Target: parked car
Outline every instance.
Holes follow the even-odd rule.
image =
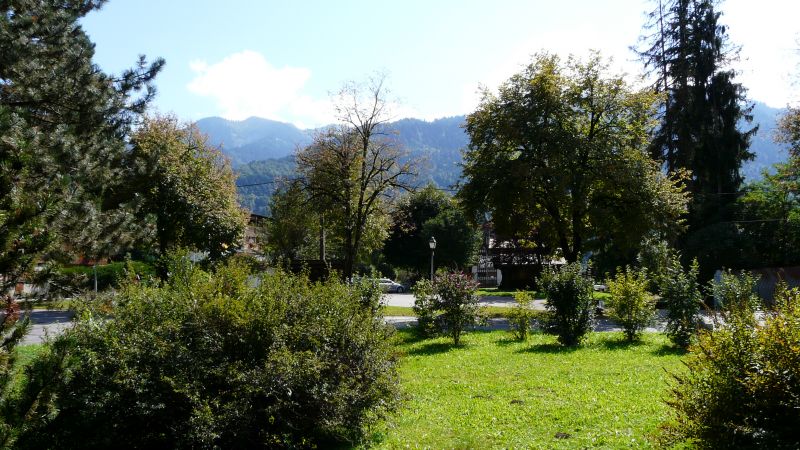
[[[405,292],[404,286],[390,279],[386,278],[381,278],[375,280],[381,288],[383,292],[392,293],[401,293]]]

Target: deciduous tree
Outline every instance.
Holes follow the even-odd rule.
[[[401,200],[392,215],[392,224],[389,231],[389,236],[384,246],[384,252],[387,262],[395,266],[414,270],[419,274],[425,274],[429,268],[430,249],[428,243],[431,237],[435,237],[438,243],[436,250],[436,262],[439,267],[463,268],[473,261],[481,241],[481,236],[477,229],[469,223],[469,219],[452,198],[430,184],[423,189],[407,196]]]
[[[412,175],[411,164],[402,160],[403,153],[386,126],[390,117],[384,76],[371,78],[366,84],[346,83],[336,97],[336,109],[340,124],[329,127],[317,134],[312,144],[296,154],[298,168],[306,190],[314,201],[328,209],[339,219],[336,232],[342,237],[344,258],[344,276],[348,277],[352,274],[363,245],[368,223],[380,213],[384,204],[383,200],[392,199],[401,190],[410,189],[408,176]]]
[[[239,245],[247,219],[246,213],[237,203],[234,175],[229,162],[218,149],[211,147],[202,133],[193,125],[181,124],[175,117],[167,116],[147,117],[141,127],[133,134],[131,141],[132,147],[124,162],[125,177],[121,179],[124,185],[118,188],[122,198],[131,201],[140,217],[154,225],[159,250],[163,255],[170,249],[180,246],[185,246],[208,252],[212,258],[220,256],[225,250]]]
[[[498,232],[505,235],[529,235],[533,229],[548,248],[560,248],[567,261],[576,261],[588,250],[616,250],[632,257],[643,236],[651,230],[673,231],[687,205],[680,177],[667,177],[646,153],[654,109],[654,94],[632,89],[621,76],[609,76],[606,63],[597,54],[584,62],[571,57],[564,63],[556,55],[540,54],[524,70],[501,85],[497,95],[486,92],[477,110],[468,116],[466,130],[471,140],[465,155],[464,172],[465,180],[458,195],[470,213],[489,212]]]

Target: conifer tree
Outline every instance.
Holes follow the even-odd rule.
[[[155,92],[150,82],[164,64],[162,59],[149,65],[142,56],[135,67],[115,77],[104,73],[92,61],[94,46],[79,24],[80,19],[102,5],[105,1],[65,0],[58,2],[35,0],[0,1],[0,268],[4,289],[17,281],[44,252],[61,242],[69,242],[79,230],[88,228],[90,219],[101,214],[73,214],[74,209],[98,211],[107,182],[115,177],[114,162],[125,150],[124,138]],[[75,239],[71,244],[79,246],[81,239]]]
[[[654,135],[650,154],[663,162],[666,169],[671,172],[687,168],[693,173],[688,186],[693,198],[689,208],[688,231],[683,243],[689,257],[699,255],[702,264],[721,265],[721,253],[713,248],[717,244],[705,238],[710,234],[720,234],[731,214],[731,209],[743,180],[739,170],[743,162],[754,157],[748,150],[751,136],[757,131],[757,126],[746,130],[739,129],[741,121],[750,122],[752,105],[747,105],[745,88],[735,82],[735,72],[727,65],[739,52],[729,44],[726,27],[719,22],[721,14],[716,8],[716,0],[656,0],[657,4],[645,28],[644,47],[638,51],[646,66],[657,79],[653,86],[663,94],[661,123]]]

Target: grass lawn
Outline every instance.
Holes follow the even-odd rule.
[[[387,306],[389,305],[383,307],[383,316],[409,316],[414,317],[416,315],[411,307],[393,306]],[[506,317],[511,308],[507,307],[490,306],[486,307],[482,307],[487,316],[491,318],[499,318]]]
[[[479,296],[496,296],[513,297],[517,290],[501,290],[498,288],[480,288],[475,292]],[[529,290],[525,292],[529,292],[534,298],[544,298],[544,293],[537,291]]]
[[[667,393],[667,371],[680,370],[681,353],[669,347],[669,341],[661,334],[645,334],[643,343],[630,345],[622,343],[622,333],[593,333],[582,347],[566,350],[557,345],[554,336],[535,334],[526,342],[515,342],[506,331],[472,332],[464,336],[464,347],[455,348],[445,339],[417,340],[411,331],[399,331],[398,348],[402,355],[400,368],[404,393],[407,397],[403,407],[376,432],[374,445],[379,448],[646,448],[654,446],[650,440],[669,413],[662,400]]]
[[[475,292],[479,296],[490,296],[513,297],[517,291],[501,290],[497,288],[480,288]],[[527,292],[531,294],[534,299],[541,299],[545,298],[545,292],[539,291],[530,290],[525,292]],[[597,299],[605,299],[611,296],[610,294],[605,292],[594,292],[594,297]]]

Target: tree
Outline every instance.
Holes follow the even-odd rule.
[[[427,242],[434,236],[438,243],[436,251],[437,265],[441,267],[463,268],[473,261],[481,241],[481,235],[469,222],[467,217],[451,197],[430,185],[401,199],[392,216],[392,224],[383,249],[387,262],[395,266],[414,270],[417,274],[424,274],[429,268],[430,250]]]
[[[680,176],[666,177],[645,153],[655,97],[651,93],[632,90],[623,78],[607,75],[607,66],[597,54],[584,62],[569,58],[565,64],[557,56],[540,54],[521,72],[502,84],[497,95],[486,92],[477,110],[468,116],[466,130],[471,140],[464,157],[464,183],[457,194],[470,215],[488,211],[498,232],[504,235],[530,235],[534,231],[547,248],[560,248],[567,261],[577,261],[586,250],[618,249],[633,257],[637,245],[650,230],[673,231],[685,209],[686,200]]]
[[[317,134],[312,144],[296,154],[298,171],[311,198],[339,219],[337,228],[343,242],[344,264],[344,277],[350,277],[362,249],[369,221],[374,221],[383,206],[382,199],[391,199],[401,190],[410,190],[407,178],[412,174],[410,163],[402,161],[403,153],[398,146],[390,137],[386,125],[390,117],[386,98],[385,77],[379,76],[369,80],[366,84],[346,83],[337,96],[336,110],[340,124],[329,127]]]
[[[246,213],[238,206],[235,187],[235,177],[228,161],[219,150],[208,145],[206,138],[194,125],[183,125],[173,116],[146,117],[144,122],[131,138],[132,147],[123,164],[125,172],[121,185],[117,189],[118,199],[131,201],[139,216],[154,225],[158,249],[163,256],[170,249],[185,246],[209,252],[212,259],[220,256],[225,250],[239,245],[247,219]]]
[[[650,34],[644,37],[645,49],[640,52],[642,60],[658,77],[655,87],[663,96],[661,124],[655,132],[651,152],[654,157],[663,162],[668,171],[689,170],[692,175],[687,184],[692,195],[688,220],[689,229],[684,244],[690,256],[701,255],[701,266],[718,267],[725,263],[721,235],[735,233],[727,222],[731,217],[733,204],[743,179],[740,173],[742,162],[754,157],[748,150],[751,136],[757,131],[757,126],[745,131],[738,129],[742,119],[750,123],[752,106],[746,106],[745,89],[734,81],[735,72],[725,66],[738,50],[730,47],[725,27],[719,23],[720,13],[715,10],[716,0],[658,0],[656,9],[650,16],[651,21],[646,27]]]
[[[0,3],[0,144],[0,273],[4,274],[3,289],[15,283],[43,253],[62,244],[80,248],[81,244],[76,232],[94,225],[90,220],[103,216],[98,212],[106,188],[113,177],[113,162],[125,149],[124,136],[155,93],[151,82],[164,63],[159,59],[149,65],[141,58],[136,66],[116,77],[105,74],[91,62],[93,45],[78,23],[80,19],[104,3],[85,0],[67,0],[56,3],[31,0]],[[77,209],[95,211],[88,215],[72,214]]]
[[[273,255],[291,262],[314,254],[316,240],[320,231],[320,215],[311,210],[308,195],[297,182],[288,182],[276,189],[269,202],[270,218],[266,223],[264,231],[266,246]]]

